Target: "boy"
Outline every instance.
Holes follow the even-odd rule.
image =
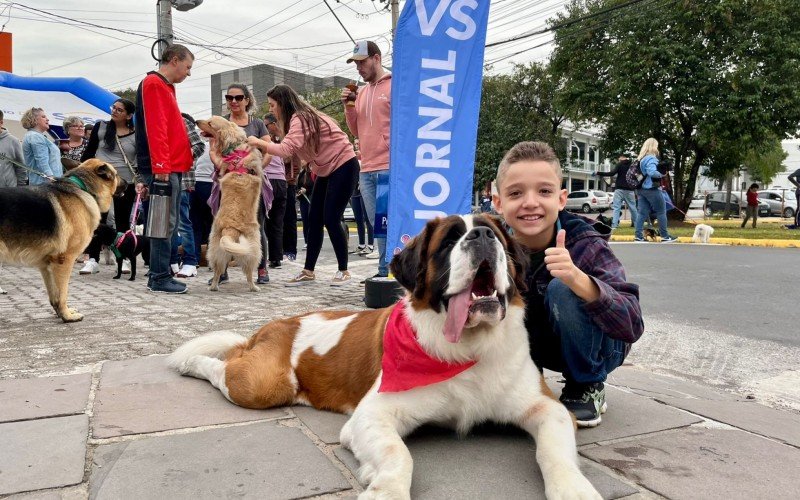
[[[495,209],[504,217],[516,240],[524,246],[531,260],[526,279],[529,288],[526,294],[526,326],[531,344],[531,356],[540,369],[546,368],[563,373],[566,382],[560,400],[575,416],[579,427],[597,427],[606,408],[604,382],[611,370],[621,365],[633,342],[641,336],[643,328],[637,285],[626,282],[624,269],[607,244],[609,229],[604,225],[564,211],[568,192],[563,188],[560,163],[551,146],[540,142],[523,142],[514,146],[504,157],[499,166],[496,181],[498,194],[493,197]]]

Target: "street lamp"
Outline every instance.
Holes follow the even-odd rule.
[[[157,57],[153,56],[156,60],[160,60],[163,50],[167,47],[173,44],[174,37],[172,27],[171,12],[173,7],[177,10],[183,12],[190,10],[202,4],[203,0],[157,0],[157,28],[158,38],[153,46],[158,46],[158,52]]]
[[[174,8],[179,11],[187,11],[192,9],[202,4],[203,0],[171,0],[171,3]]]

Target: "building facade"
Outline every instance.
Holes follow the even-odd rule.
[[[571,192],[579,190],[596,189],[607,191],[611,190],[610,183],[612,179],[593,176],[593,172],[600,171],[608,171],[611,165],[610,160],[600,147],[600,131],[587,128],[576,127],[568,122],[562,127],[560,146],[566,149],[566,160],[563,165],[564,171],[564,188]]]
[[[224,97],[227,87],[232,83],[243,83],[251,90],[260,106],[266,99],[266,92],[279,83],[288,85],[301,94],[317,92],[333,87],[341,88],[350,83],[349,79],[337,76],[331,77],[319,77],[267,64],[260,64],[252,66],[228,71],[211,75],[211,101],[213,114],[227,114]]]

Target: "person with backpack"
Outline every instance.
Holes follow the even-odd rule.
[[[669,234],[665,201],[660,190],[660,179],[664,176],[658,169],[658,157],[659,153],[657,140],[651,137],[646,140],[642,146],[637,159],[639,163],[635,162],[629,168],[639,170],[635,172],[629,171],[627,178],[631,177],[631,173],[643,175],[641,186],[636,191],[638,202],[638,213],[635,226],[635,242],[645,242],[643,235],[644,220],[650,217],[651,212],[656,213],[662,243],[671,243],[678,240]]]
[[[620,153],[618,159],[617,165],[609,172],[595,172],[592,174],[602,177],[609,177],[616,176],[614,194],[612,205],[613,212],[611,228],[613,230],[618,227],[621,216],[623,202],[627,205],[631,215],[631,224],[634,225],[638,215],[635,194],[635,190],[638,186],[628,184],[627,175],[632,163],[627,153]]]

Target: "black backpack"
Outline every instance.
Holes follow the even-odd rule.
[[[641,170],[640,165],[639,159],[632,161],[625,175],[625,182],[629,189],[633,190],[641,188],[643,182],[645,177]]]

